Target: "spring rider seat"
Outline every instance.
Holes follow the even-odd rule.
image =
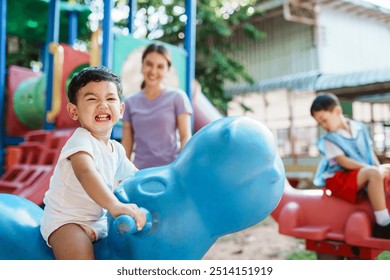
[[[286,181],[285,191],[281,201],[271,215],[279,223],[279,233],[299,238],[306,239],[306,249],[316,252],[319,259],[375,259],[383,250],[390,250],[390,240],[386,239],[376,238],[372,236],[372,231],[375,221],[372,207],[367,197],[365,196],[355,204],[350,203],[336,197],[332,196],[324,189],[295,189]],[[390,193],[387,189],[386,193],[387,205],[390,205]],[[387,187],[389,182],[385,180]]]
[[[271,213],[280,201],[284,188],[285,176],[283,164],[276,152],[272,134],[265,126],[258,122],[245,117],[226,117],[209,124],[197,132],[187,144],[177,159],[169,165],[141,170],[122,182],[115,191],[115,195],[123,202],[133,202],[147,210],[148,224],[142,232],[135,229],[134,220],[129,216],[122,215],[114,219],[108,215],[108,236],[94,243],[95,255],[97,259],[201,259],[214,242],[221,236],[247,228],[261,221]],[[39,231],[39,222],[43,210],[28,200],[14,195],[2,194],[0,198],[0,259],[54,259],[53,253],[42,238]]]

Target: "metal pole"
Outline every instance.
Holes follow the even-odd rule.
[[[192,101],[192,86],[195,76],[195,65],[196,43],[196,0],[186,0],[185,4],[186,8],[187,22],[185,28],[185,36],[184,47],[187,52],[186,75],[186,92],[190,100]]]
[[[69,11],[68,14],[68,20],[69,24],[68,29],[69,30],[68,35],[68,44],[72,46],[75,42],[77,38],[78,34],[78,12],[76,11]]]
[[[46,63],[47,67],[44,67],[45,71],[46,79],[46,101],[45,112],[49,112],[52,108],[53,78],[53,68],[54,70],[53,64],[54,58],[53,60],[53,55],[49,53],[49,47],[50,43],[59,43],[60,15],[60,0],[50,0],[49,5],[48,26],[46,46],[45,50],[47,51],[45,55],[47,59],[45,63]],[[44,125],[44,129],[50,130],[54,128],[54,124],[47,121],[46,116],[45,118]]]
[[[5,92],[6,76],[6,38],[7,8],[7,0],[2,0],[0,6],[0,112],[1,110],[0,119],[1,123],[0,124],[0,174],[4,173],[4,157],[5,151],[4,153],[5,146],[4,142],[5,136],[5,116],[4,103],[6,91]]]
[[[112,68],[112,63],[113,43],[113,34],[112,29],[114,25],[111,16],[111,10],[113,9],[114,5],[113,0],[104,0],[104,8],[103,29],[103,33],[102,54],[102,65],[103,65],[109,68]]]
[[[137,9],[137,1],[133,0],[129,0],[129,8],[130,8],[129,12],[128,25],[129,33],[132,34],[133,34],[135,29],[134,24],[134,20],[136,15]]]

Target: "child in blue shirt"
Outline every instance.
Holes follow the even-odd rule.
[[[323,157],[318,168],[314,181],[315,185],[321,187],[325,186],[332,191],[332,195],[336,196],[352,203],[356,202],[358,192],[366,187],[366,191],[371,204],[373,208],[376,221],[373,231],[373,236],[380,238],[390,239],[390,219],[389,212],[387,208],[384,187],[384,180],[388,173],[388,168],[384,165],[381,166],[372,148],[372,142],[366,127],[363,123],[351,120],[344,117],[338,98],[333,94],[322,94],[317,96],[313,102],[310,110],[311,114],[318,124],[327,131],[318,141],[318,147]]]

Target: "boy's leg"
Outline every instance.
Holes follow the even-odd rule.
[[[358,188],[361,189],[367,185],[367,193],[370,201],[374,210],[375,211],[379,211],[387,209],[384,188],[384,178],[378,167],[365,167],[361,168],[358,174],[357,179]]]
[[[94,260],[94,255],[93,246],[92,242],[83,229],[79,225],[75,224],[65,224],[52,233],[49,238],[49,243],[52,247],[56,259],[61,260]]]
[[[363,167],[358,174],[358,184],[360,188],[367,184],[367,191],[371,205],[373,206],[376,222],[373,229],[373,236],[380,238],[390,239],[390,216],[386,204],[386,197],[384,189],[384,174],[380,168],[374,167]]]
[[[390,190],[390,164],[382,164],[381,167],[382,168],[385,170],[384,173],[384,188],[385,192],[389,192]]]

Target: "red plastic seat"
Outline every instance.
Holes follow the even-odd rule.
[[[279,233],[299,238],[305,239],[307,249],[322,253],[337,255],[351,258],[364,259],[373,259],[381,252],[385,250],[390,250],[390,240],[376,238],[372,236],[372,229],[375,222],[372,208],[367,197],[356,204],[352,204],[333,196],[328,196],[323,189],[305,190],[292,188],[288,182],[286,182],[284,194],[281,201],[271,216],[279,223]],[[390,205],[390,192],[386,191],[387,205]]]
[[[18,146],[21,154],[17,161],[11,168],[6,171],[0,179],[0,192],[18,195],[26,198],[41,206],[43,202],[43,197],[49,186],[50,179],[62,148],[75,129],[65,129],[67,130],[47,131],[41,130],[37,131],[33,131],[26,134],[25,141]]]

